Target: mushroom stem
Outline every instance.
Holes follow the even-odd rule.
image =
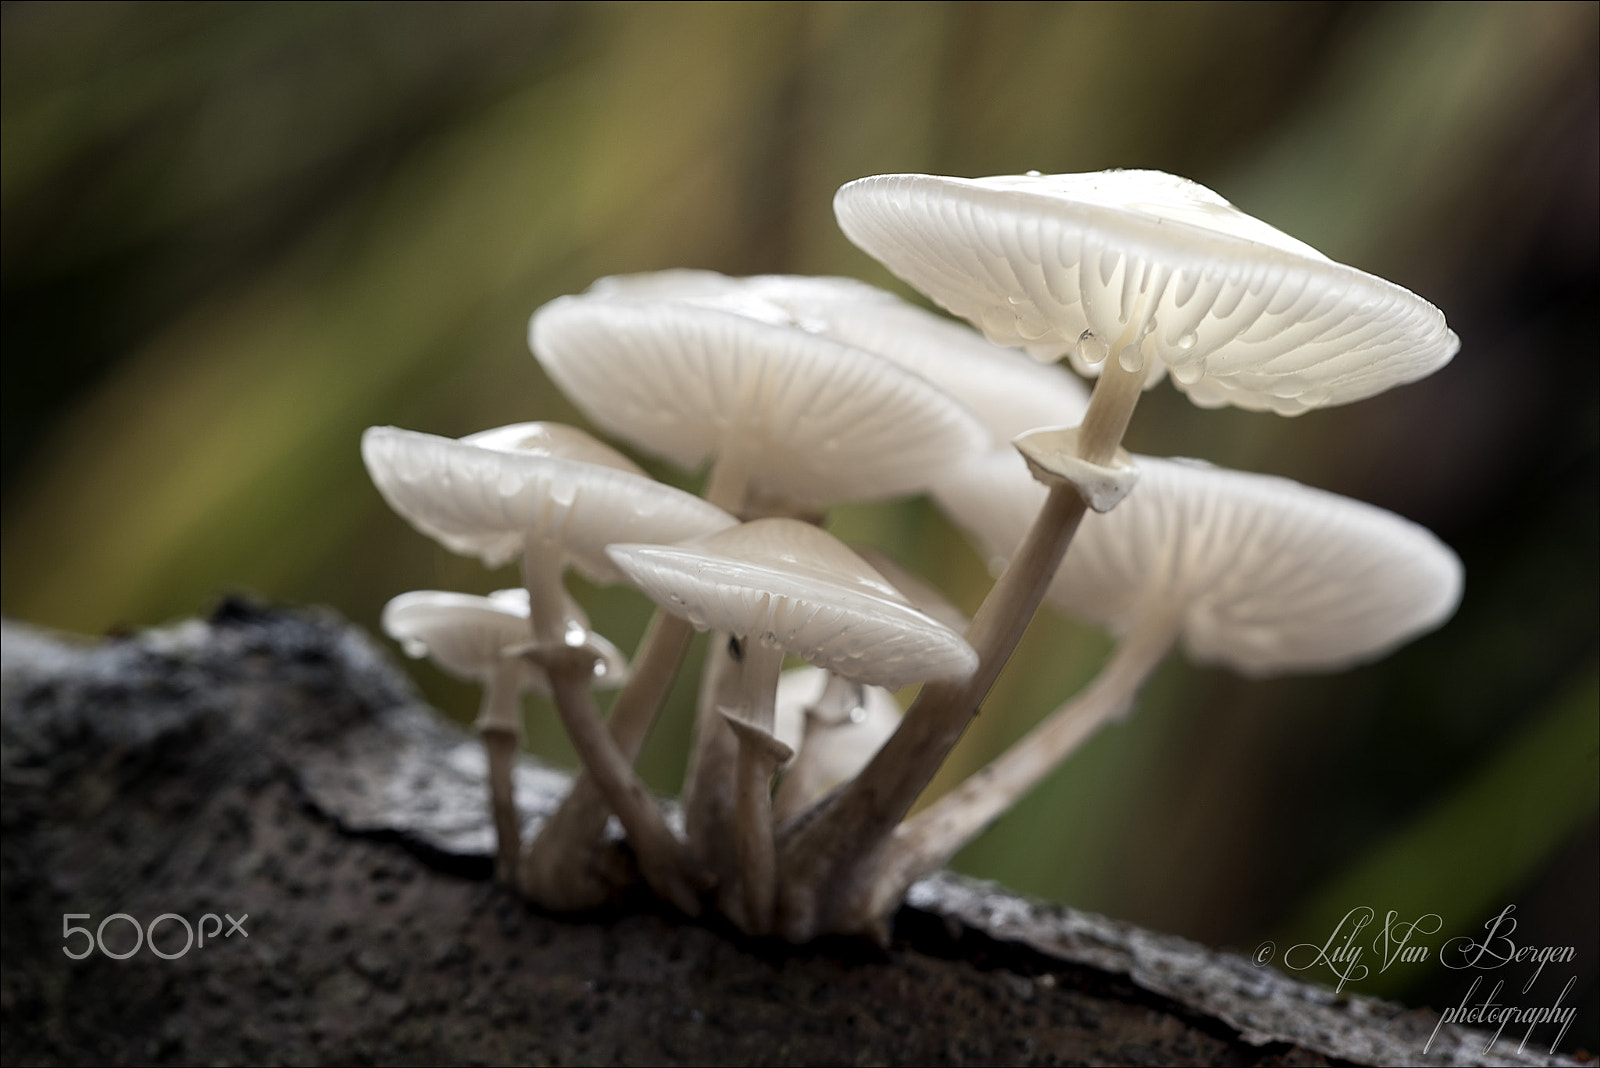
[[[610,888],[590,864],[611,810],[588,769],[581,771],[560,807],[546,820],[532,844],[521,858],[520,887],[528,897],[549,908],[575,910],[597,907],[609,896]],[[629,679],[613,704],[607,727],[619,751],[630,764],[635,760],[692,639],[693,627],[685,620],[657,610],[636,652]]]
[[[582,661],[552,662],[546,665],[557,710],[578,753],[609,806],[616,812],[638,857],[641,872],[653,890],[692,917],[700,913],[699,891],[690,875],[691,866],[682,844],[666,824],[662,812],[598,717],[588,687],[589,666]]]
[[[534,644],[541,649],[562,647],[568,643],[569,629],[573,624],[566,613],[566,598],[562,582],[565,559],[559,546],[533,532],[525,534],[521,568],[525,587],[529,595],[529,617]],[[581,639],[572,645],[581,644]]]
[[[521,667],[515,659],[505,659],[498,664],[484,690],[480,712],[476,725],[485,746],[490,808],[497,836],[496,879],[508,883],[514,880],[520,844],[520,821],[515,800],[514,763],[521,739],[520,703],[518,699],[518,677]]]
[[[757,729],[730,716],[729,721],[740,740],[738,763],[738,846],[743,894],[744,928],[749,935],[763,936],[771,933],[775,896],[776,868],[771,799],[772,776],[790,754],[789,748],[769,735],[761,736]]]
[[[1122,349],[1119,345],[1105,360],[1079,431],[1079,456],[1085,461],[1099,465],[1108,464],[1120,446],[1135,407],[1142,392],[1148,368],[1144,363],[1135,371],[1125,370],[1120,357]]]
[[[704,667],[682,800],[690,846],[697,859],[722,880],[734,874],[732,854],[726,848],[735,810],[737,743],[717,709],[730,701],[720,690],[730,671],[728,635],[717,634],[711,642]],[[750,468],[742,452],[719,447],[703,488],[704,500],[736,516],[742,515],[749,489]]]
[[[548,674],[553,702],[577,752],[611,809],[616,812],[637,855],[642,874],[656,892],[692,916],[700,914],[698,892],[691,884],[688,860],[681,843],[668,828],[658,806],[597,714],[589,688],[593,678],[593,659],[582,652],[582,628],[566,617],[561,580],[562,558],[555,546],[531,530],[524,538],[523,576],[529,592],[534,648],[531,654]]]
[[[709,472],[702,496],[709,503],[735,516],[741,516],[745,505],[751,473],[747,458],[738,450],[724,449],[719,450]]]
[[[1111,658],[1090,686],[1058,707],[1007,751],[913,818],[900,825],[880,859],[870,913],[876,915],[898,904],[911,884],[940,867],[1082,746],[1102,726],[1125,716],[1140,688],[1173,646],[1182,622],[1172,611],[1148,613],[1124,638]]]
[[[857,897],[856,881],[863,864],[875,868],[871,860],[923,790],[976,711],[1035,610],[1087,506],[1069,485],[1053,487],[1026,538],[976,615],[966,637],[980,657],[978,669],[963,681],[926,683],[897,730],[856,778],[813,808],[780,837],[780,862],[788,874],[779,906],[780,932],[792,941],[805,942],[826,930],[852,934],[839,926],[844,899]]]
[[[780,863],[787,874],[778,908],[781,933],[792,941],[807,941],[826,930],[850,934],[869,925],[870,884],[876,855],[930,781],[971,720],[1030,622],[1088,507],[1071,484],[1053,484],[1033,525],[974,617],[965,638],[980,657],[977,669],[963,681],[927,683],[894,733],[860,775],[784,830],[779,847]],[[1082,456],[1102,464],[1114,454],[1140,395],[1149,361],[1132,373],[1122,368],[1119,356],[1138,328],[1130,328],[1107,357],[1079,434]]]
[[[758,936],[769,934],[773,907],[776,868],[771,816],[770,784],[773,768],[756,746],[741,742],[738,764],[738,842],[747,933]]]
[[[738,707],[722,709],[722,715],[737,738],[737,847],[747,934],[760,935],[770,934],[775,892],[776,863],[773,832],[771,783],[774,773],[793,753],[773,735],[775,694],[783,659],[783,649],[766,645],[753,636],[740,642]]]

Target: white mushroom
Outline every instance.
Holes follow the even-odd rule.
[[[779,304],[715,276],[676,274],[599,281],[588,294],[561,298],[542,307],[530,321],[530,345],[548,374],[597,426],[687,468],[711,458],[706,499],[737,514],[813,514],[836,501],[872,499],[922,490],[942,471],[985,448],[990,438],[972,411],[925,378],[868,351],[812,332]],[[728,645],[716,642],[708,661],[684,801],[689,836],[700,859],[719,873],[735,801],[727,791],[735,744],[715,712],[717,680],[732,670],[722,661]]]
[[[738,695],[733,705],[720,710],[739,738],[738,801],[739,864],[743,878],[744,927],[753,934],[770,930],[774,885],[770,778],[789,750],[775,738],[774,694],[785,651],[850,680],[892,688],[932,678],[960,677],[976,666],[973,652],[959,636],[916,610],[885,580],[836,539],[816,527],[794,520],[774,518],[754,521],[680,545],[613,545],[610,557],[657,603],[702,628],[731,634],[738,671]]]
[[[530,322],[530,344],[548,374],[597,426],[689,469],[714,458],[706,498],[736,514],[746,510],[747,495],[799,508],[815,508],[843,500],[866,500],[919,491],[946,465],[982,448],[987,436],[968,408],[924,379],[862,349],[796,328],[789,314],[770,302],[738,292],[713,299],[642,299],[602,280],[590,294],[559,298],[540,309]]]
[[[499,567],[522,555],[530,538],[559,545],[558,560],[568,560],[585,576],[597,582],[619,582],[620,576],[603,552],[610,541],[678,540],[731,525],[734,519],[700,499],[653,480],[624,456],[575,428],[525,422],[456,440],[392,427],[369,427],[362,439],[362,455],[374,483],[391,507],[411,524],[452,551],[480,558],[488,567]]]
[[[967,325],[929,312],[876,287],[851,278],[778,275],[731,277],[702,270],[672,270],[602,279],[590,289],[596,295],[621,298],[681,300],[714,306],[743,308],[753,316],[862,349],[885,358],[929,380],[966,405],[990,429],[993,447],[1007,447],[1013,437],[1035,427],[1078,423],[1087,405],[1088,392],[1079,379],[1061,368],[1039,363],[1017,350],[994,345]]]
[[[568,613],[560,578],[568,561],[596,581],[615,581],[621,577],[603,551],[612,541],[675,540],[732,525],[732,517],[697,498],[651,480],[618,454],[578,431],[523,423],[462,441],[384,427],[370,428],[363,436],[363,456],[379,492],[409,522],[455,551],[478,556],[493,567],[522,552],[524,582],[530,595],[532,640],[528,651],[547,671],[558,712],[588,770],[627,830],[648,881],[687,912],[698,911],[698,896],[676,840],[631,767],[632,758],[600,724],[585,684],[590,662],[583,651],[586,628]]]
[[[1024,346],[1043,359],[1070,355],[1081,372],[1094,373],[1130,329],[1133,337],[1114,354],[1130,373],[1152,357],[1171,369],[1177,385],[1204,406],[1231,404],[1287,414],[1360,399],[1434,372],[1460,347],[1438,310],[1399,286],[1342,264],[1238,209],[1205,186],[1158,171],[1116,170],[1089,174],[1027,175],[971,179],[909,174],[877,176],[846,184],[835,197],[836,214],[847,236],[940,304],[977,325],[997,344]]]
[[[1195,662],[1222,664],[1249,675],[1339,669],[1383,655],[1398,644],[1439,625],[1453,613],[1462,589],[1461,561],[1428,530],[1385,510],[1285,479],[1224,469],[1196,460],[1144,460],[1148,480],[1136,507],[1086,521],[1081,549],[1066,561],[1047,596],[1066,610],[1126,634],[1155,612],[1179,612],[1184,649]]]
[[[486,597],[443,591],[413,591],[390,599],[381,616],[381,627],[413,658],[427,657],[450,676],[479,683],[484,692],[476,726],[486,746],[491,811],[497,832],[497,876],[508,881],[514,878],[521,834],[511,782],[514,756],[521,743],[520,695],[527,691],[550,694],[549,679],[540,667],[515,653],[529,641],[529,603],[526,589],[499,590]],[[586,651],[593,658],[595,685],[612,688],[622,685],[628,671],[625,659],[610,642],[586,629]],[[581,610],[571,604],[568,611],[581,620]]]
[[[529,636],[529,603],[527,590],[513,587],[482,596],[446,591],[413,591],[391,598],[379,619],[384,632],[397,641],[409,657],[429,659],[442,670],[458,679],[486,684],[506,665],[515,692],[549,693],[548,679],[539,665],[519,656],[501,655],[526,644]],[[626,660],[615,646],[602,636],[585,628],[588,651],[593,656],[596,685],[613,688],[622,685],[628,674]],[[491,703],[486,702],[479,720],[511,727],[514,719],[506,717],[500,704],[491,716]],[[569,600],[566,612],[578,621],[585,620],[580,607]]]
[[[905,597],[844,544],[817,527],[795,520],[769,517],[673,545],[612,545],[608,555],[645,593],[669,611],[685,616],[697,627],[753,638],[764,648],[780,648],[828,670],[862,683],[894,688],[935,678],[961,678],[976,666],[971,649],[961,637],[912,607]]]
[[[891,174],[849,183],[836,194],[835,211],[847,236],[944,306],[975,322],[995,342],[1028,345],[1040,356],[1075,352],[1078,364],[1102,368],[1088,408],[1077,429],[1039,428],[1015,439],[1035,476],[1052,488],[1027,535],[977,614],[967,636],[980,655],[980,667],[963,685],[925,688],[901,729],[857,779],[784,845],[785,863],[802,873],[792,900],[782,904],[790,937],[804,938],[838,921],[823,915],[864,886],[847,871],[901,820],[961,734],[1022,634],[1088,506],[1109,510],[1130,491],[1137,472],[1119,448],[1137,399],[1157,365],[1170,366],[1179,386],[1205,404],[1231,403],[1292,414],[1314,406],[1349,402],[1420,377],[1445,364],[1459,346],[1437,309],[1400,287],[1338,264],[1242,213],[1202,186],[1156,172],[1116,172],[1073,176],[1032,175],[975,180]],[[854,858],[841,852],[841,841],[856,842]]]
[[[1196,662],[1221,664],[1250,675],[1340,669],[1378,656],[1444,622],[1461,598],[1462,571],[1459,559],[1429,531],[1388,511],[1284,479],[1221,469],[1198,461],[1140,458],[1144,473],[1139,492],[1111,514],[1089,517],[1052,588],[1051,601],[1123,635],[1118,649],[1097,680],[984,769],[904,825],[885,852],[873,910],[890,909],[911,882],[940,865],[1055,768],[1102,724],[1125,714],[1142,683],[1177,641]],[[1000,497],[1045,492],[1014,471],[990,482],[966,501],[970,516],[1003,514]],[[1014,541],[1023,536],[1014,508],[1009,536],[991,530],[989,536]]]

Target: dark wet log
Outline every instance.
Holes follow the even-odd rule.
[[[230,601],[211,620],[84,646],[9,623],[4,630],[1,1055],[5,1063],[367,1062],[1172,1064],[1483,1063],[1483,1035],[1445,1027],[1422,1056],[1438,1016],[1304,985],[1239,958],[1096,916],[1020,900],[990,886],[946,875],[916,885],[888,950],[841,940],[797,948],[744,941],[725,929],[689,924],[641,897],[581,919],[541,915],[492,884],[482,758],[476,741],[421,705],[409,683],[363,634],[328,615],[271,611]],[[552,809],[566,777],[525,762],[518,785],[530,825]],[[89,947],[96,931],[113,954],[135,947],[134,922],[154,935],[120,961]],[[1497,1046],[1495,1063],[1547,1063]],[[185,922],[207,937],[186,949]]]

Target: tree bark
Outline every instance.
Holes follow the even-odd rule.
[[[230,600],[210,620],[84,645],[7,622],[3,639],[3,837],[0,841],[3,945],[0,1057],[6,1063],[354,1062],[1060,1064],[1564,1063],[1503,1043],[1485,1057],[1486,1035],[1446,1026],[1423,1053],[1438,1016],[1300,983],[1243,959],[1100,917],[1020,899],[995,887],[944,873],[915,885],[888,948],[837,940],[797,948],[742,938],[725,927],[689,923],[640,894],[582,918],[542,915],[495,885],[481,745],[422,705],[407,681],[362,633],[327,614],[283,612]],[[559,800],[568,777],[524,760],[517,771],[527,841]],[[207,937],[186,949],[184,920]]]

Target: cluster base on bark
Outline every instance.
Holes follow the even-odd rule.
[[[944,874],[915,885],[887,950],[843,939],[790,948],[687,922],[641,896],[581,918],[540,914],[489,881],[493,843],[479,742],[422,705],[408,681],[364,634],[328,614],[276,611],[230,600],[210,620],[84,645],[7,622],[3,638],[3,835],[0,839],[1,1057],[5,1063],[367,1062],[1009,1064],[1564,1063],[1503,1043],[1484,1054],[1486,1035],[1451,1026],[1434,1031],[1438,1016],[1301,983],[1235,956],[1089,914],[1022,900],[996,887]],[[527,761],[517,770],[527,838],[560,798],[568,777]]]

